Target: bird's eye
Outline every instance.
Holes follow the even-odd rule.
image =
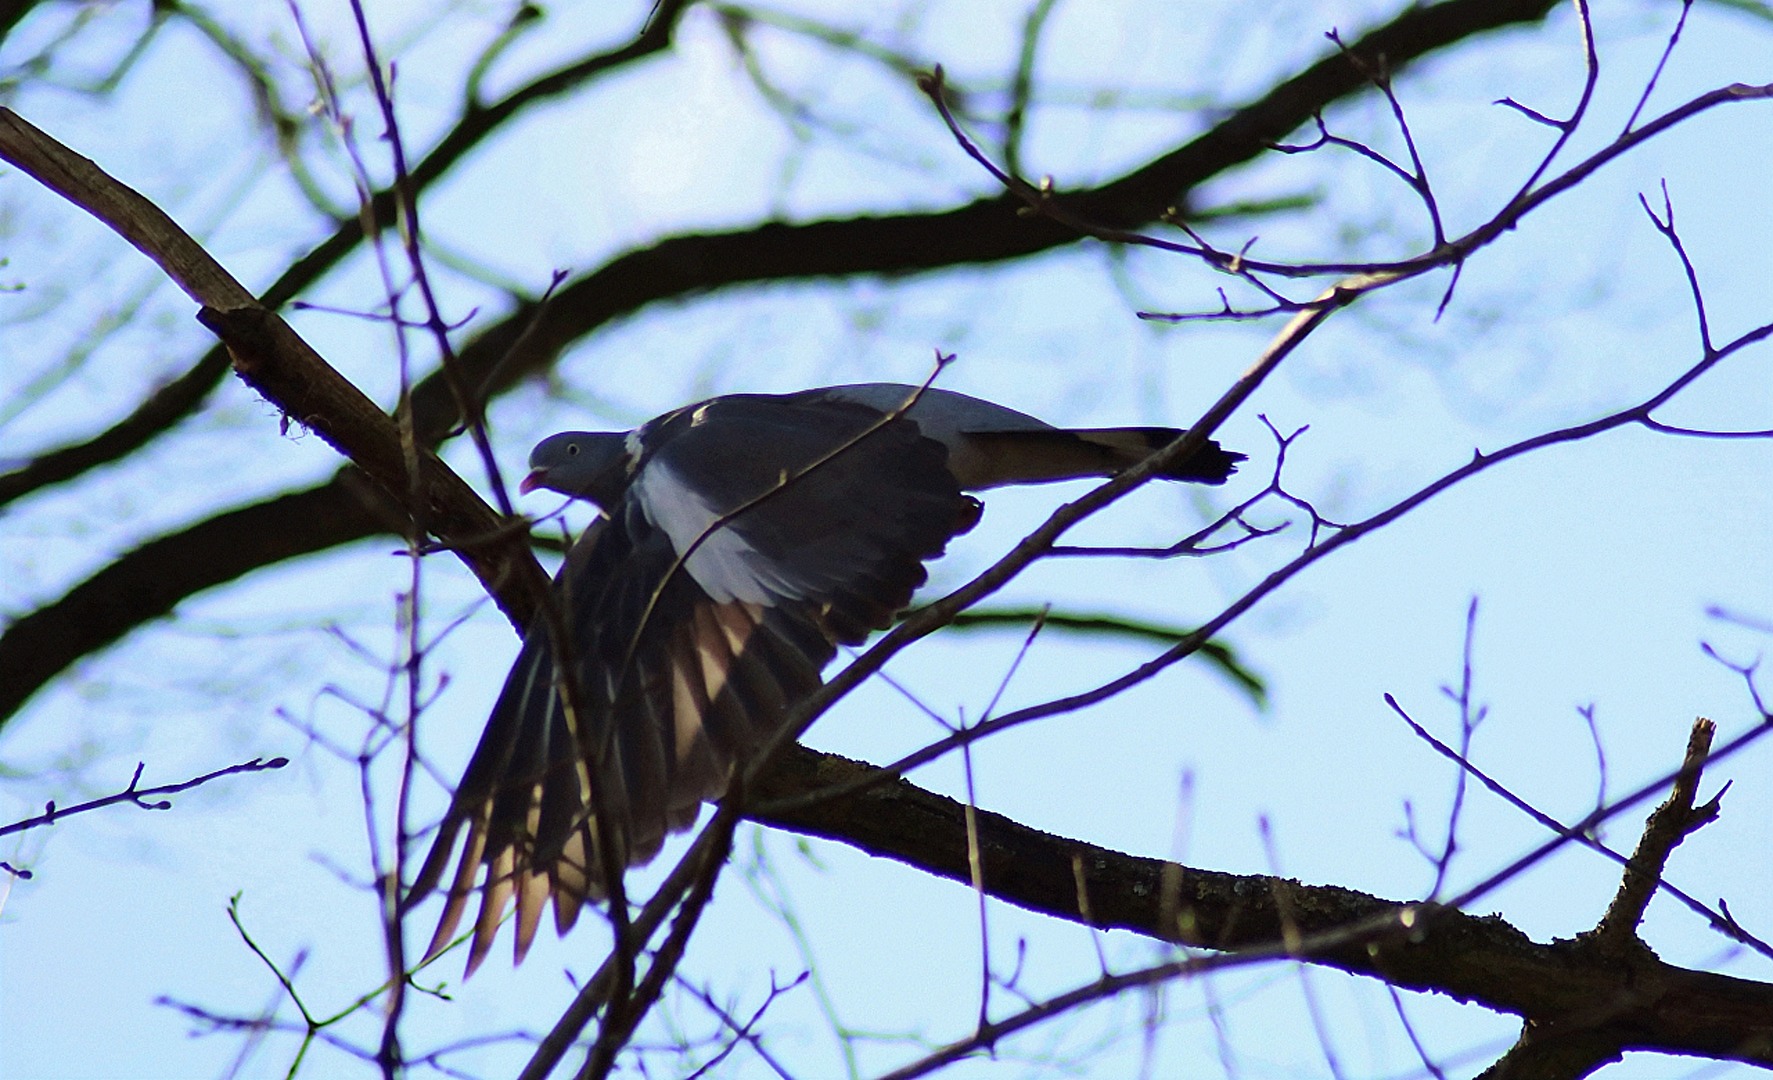
[[[568,456],[575,456],[579,453],[580,449],[579,445],[575,443],[569,443],[566,448]]]

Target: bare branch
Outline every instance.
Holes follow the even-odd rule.
[[[1600,954],[1573,953],[1565,945],[1535,945],[1499,917],[1476,917],[1451,906],[1399,903],[1331,886],[1309,886],[1268,877],[1229,875],[1116,852],[1035,830],[982,809],[977,824],[987,889],[1000,900],[1071,921],[1084,921],[1073,866],[1082,867],[1090,909],[1087,926],[1130,930],[1166,941],[1231,952],[1245,960],[1290,957],[1384,980],[1403,989],[1433,989],[1533,1020],[1570,1016],[1605,1002],[1607,1024],[1657,1033],[1657,1049],[1670,1050],[1676,1041],[1696,1053],[1773,1064],[1773,986],[1669,965],[1649,956],[1627,969]],[[787,794],[843,786],[861,793],[763,819],[794,831],[833,839],[963,884],[968,880],[965,808],[960,802],[926,792],[902,780],[869,785],[875,767],[797,748],[765,778],[768,805],[794,806]],[[1559,836],[1462,893],[1454,903],[1468,905],[1569,841]],[[1589,830],[1667,790],[1666,777],[1624,795],[1579,828]],[[1757,725],[1717,750],[1713,762],[1763,742],[1771,730]],[[1283,947],[1280,897],[1284,897],[1297,937],[1294,950]],[[1166,978],[1191,970],[1184,961],[1154,977]],[[1633,1048],[1651,1049],[1643,1035]]]
[[[151,258],[203,309],[199,318],[227,344],[237,374],[361,467],[397,500],[415,496],[408,510],[449,543],[521,626],[545,584],[526,547],[512,538],[496,539],[500,521],[467,485],[432,455],[421,458],[418,476],[409,476],[406,451],[384,412],[322,359],[276,315],[263,306],[165,214],[141,196],[24,121],[9,109],[0,108],[0,155],[96,217]]]
[[[1599,840],[1587,823],[1593,815],[1577,826],[1567,826],[1531,804],[1471,762],[1466,756],[1436,738],[1405,712],[1392,696],[1387,693],[1386,702],[1411,728],[1413,732],[1443,756],[1459,765],[1462,775],[1468,773],[1489,790],[1561,838],[1581,845],[1602,855],[1626,870],[1625,881],[1633,887],[1632,900],[1615,898],[1615,907],[1640,899],[1647,906],[1650,895],[1660,888],[1704,918],[1714,929],[1772,959],[1773,946],[1749,933],[1723,911],[1714,909],[1688,892],[1660,878],[1660,861],[1653,868],[1659,872],[1650,880],[1638,868],[1650,857],[1642,847],[1651,834],[1647,830],[1638,852],[1629,859]],[[1694,824],[1689,832],[1708,822],[1717,813],[1714,805],[1710,817]],[[1671,800],[1679,793],[1682,772],[1675,775],[1676,788]],[[1603,803],[1593,813],[1608,813],[1608,807]],[[1641,906],[1633,917],[1632,929],[1642,914]],[[1614,923],[1626,915],[1622,907],[1621,914],[1610,917]],[[1660,858],[1666,862],[1665,850]]]
[[[940,212],[817,222],[675,237],[628,252],[564,288],[546,306],[526,305],[464,346],[461,361],[490,395],[541,369],[572,341],[650,302],[755,281],[916,270],[1022,257],[1077,241],[1079,233],[1049,220],[1019,216],[1016,200],[998,196]],[[364,512],[357,486],[342,478],[295,495],[317,529],[293,519],[263,534],[244,508],[169,534],[139,550],[178,562],[171,576],[162,578],[132,552],[112,567],[120,577],[153,581],[155,589],[111,591],[153,599],[146,607],[91,603],[101,582],[95,577],[0,635],[0,721],[76,658],[116,640],[197,590],[225,582],[249,569],[393,529]],[[1170,210],[1178,193],[1257,155],[1325,105],[1366,85],[1342,56],[1318,61],[1195,140],[1133,172],[1072,198],[1094,220],[1152,221]],[[472,112],[413,169],[413,184],[420,189],[442,175],[494,125],[535,102],[579,85],[582,80],[650,54],[666,44],[681,3],[666,3],[645,32],[628,45],[538,78],[483,111]],[[1386,56],[1392,69],[1491,28],[1542,19],[1556,0],[1454,0],[1408,11],[1362,38],[1355,50]],[[175,394],[112,444],[0,477],[0,500],[8,497],[10,477],[20,480],[19,495],[126,453],[190,408],[191,398]],[[294,267],[264,296],[267,306],[282,303],[342,257],[362,238],[361,227],[353,218]],[[434,378],[415,387],[413,405],[419,438],[429,446],[456,422],[449,390]],[[179,384],[200,398],[228,368],[226,353],[216,349]],[[212,525],[236,534],[221,563],[211,563],[183,545],[216,532]],[[383,191],[375,197],[376,221],[393,221],[392,197]]]
[[[1680,38],[1692,9],[1693,0],[1682,0],[1681,12],[1652,73],[1648,79],[1637,103],[1622,130],[1629,132],[1642,114]]]
[[[144,810],[170,810],[173,803],[164,797],[192,789],[229,775],[281,769],[289,763],[287,758],[279,756],[268,759],[257,758],[210,772],[185,781],[146,788],[138,787],[146,763],[138,763],[131,780],[121,791],[69,807],[59,807],[51,800],[42,814],[0,826],[0,836],[52,825],[65,818],[122,803],[128,803]]]
[[[1627,865],[1619,890],[1592,936],[1598,946],[1620,952],[1642,945],[1635,932],[1653,895],[1659,887],[1667,888],[1661,874],[1672,851],[1684,838],[1717,818],[1721,793],[1702,806],[1695,806],[1698,785],[1715,733],[1715,724],[1702,717],[1694,722],[1683,762],[1668,798],[1650,814],[1639,843]],[[1724,925],[1727,921],[1721,915],[1713,918],[1714,925]],[[1773,951],[1761,944],[1762,954],[1773,955]]]
[[[1715,351],[1703,294],[1696,270],[1675,227],[1674,211],[1666,180],[1661,183],[1664,213],[1660,218],[1652,208],[1646,197],[1640,194],[1639,201],[1653,225],[1668,241],[1678,258],[1688,283],[1696,316],[1701,346],[1707,355]]]
[[[410,189],[416,193],[430,187],[491,137],[533,106],[576,90],[593,79],[645,59],[667,48],[688,0],[661,0],[637,36],[617,48],[591,55],[531,80],[492,104],[484,104],[472,92],[462,117],[410,172]],[[225,349],[210,349],[185,374],[151,393],[129,416],[87,440],[42,453],[23,466],[0,475],[0,505],[123,457],[167,430],[197,408],[230,369]],[[338,222],[334,232],[288,268],[264,293],[260,299],[267,308],[279,308],[341,263],[365,239],[365,217],[379,230],[396,220],[394,192],[390,189],[372,193],[366,215],[347,215]],[[429,433],[449,428],[448,420],[440,424],[427,421],[420,427]]]

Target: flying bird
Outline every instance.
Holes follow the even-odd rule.
[[[1183,434],[1165,426],[1065,430],[997,404],[942,389],[872,382],[778,395],[734,394],[679,408],[626,433],[568,432],[545,439],[532,452],[521,492],[544,488],[593,503],[602,513],[570,549],[553,587],[561,625],[535,619],[406,902],[409,907],[437,888],[455,860],[428,958],[448,945],[475,891],[482,894],[466,971],[482,962],[513,897],[517,904],[516,959],[521,963],[551,897],[560,934],[573,926],[583,902],[603,899],[606,887],[596,839],[615,845],[617,866],[652,859],[667,834],[690,827],[703,801],[722,796],[730,773],[773,733],[789,710],[817,687],[839,644],[854,645],[892,622],[927,576],[923,564],[978,521],[981,505],[967,493],[999,486],[1115,475]],[[1159,477],[1221,485],[1244,457],[1210,441]],[[593,825],[591,783],[612,821]]]

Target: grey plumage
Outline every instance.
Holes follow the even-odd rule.
[[[517,902],[516,958],[522,960],[550,896],[561,933],[572,925],[583,902],[605,895],[587,787],[596,782],[613,820],[603,829],[622,866],[650,860],[668,832],[689,827],[703,801],[723,794],[730,771],[770,735],[788,710],[815,687],[839,644],[857,644],[892,621],[925,578],[924,563],[977,521],[980,505],[962,490],[1114,474],[1181,434],[1168,428],[1061,430],[1022,413],[953,392],[890,384],[861,384],[783,395],[730,395],[678,409],[626,434],[568,432],[538,443],[523,490],[545,487],[594,502],[604,513],[571,549],[556,582],[571,672],[587,715],[569,721],[546,619],[532,626],[406,903],[414,904],[439,885],[466,829],[430,955],[445,947],[487,867],[468,971],[482,962],[509,900]],[[1165,478],[1222,484],[1241,457],[1210,443]]]

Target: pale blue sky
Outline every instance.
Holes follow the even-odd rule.
[[[1741,680],[1701,652],[1702,640],[1745,662],[1766,649],[1766,634],[1706,617],[1711,604],[1773,619],[1773,447],[1620,432],[1501,466],[1310,570],[1226,635],[1270,682],[1272,707],[1260,713],[1201,665],[1187,663],[1110,704],[1017,730],[977,752],[980,803],[1037,827],[1127,851],[1414,897],[1433,872],[1399,837],[1405,800],[1440,828],[1453,774],[1383,706],[1385,692],[1448,738],[1456,719],[1438,687],[1457,679],[1466,605],[1478,596],[1477,695],[1492,708],[1473,756],[1544,810],[1573,819],[1594,801],[1594,751],[1577,707],[1594,704],[1616,793],[1670,769],[1699,713],[1733,735],[1753,717]],[[356,772],[305,740],[279,709],[355,745],[364,719],[325,688],[375,700],[383,678],[327,628],[385,654],[407,568],[386,538],[276,569],[194,599],[52,685],[4,730],[0,821],[117,788],[142,759],[146,782],[170,782],[256,755],[289,754],[291,768],[182,795],[170,814],[111,809],[0,843],[0,858],[33,868],[0,917],[0,1076],[220,1076],[243,1050],[238,1035],[201,1036],[162,997],[244,1016],[286,1002],[225,917],[232,894],[261,948],[299,973],[313,1010],[329,1013],[376,983],[382,963]],[[1373,512],[1484,450],[1636,401],[1697,359],[1680,267],[1635,202],[1666,178],[1721,339],[1773,317],[1772,112],[1764,102],[1723,109],[1645,147],[1474,259],[1445,318],[1430,318],[1443,279],[1378,295],[1331,320],[1220,433],[1253,459],[1215,507],[1261,487],[1274,450],[1256,415],[1311,430],[1292,450],[1287,486],[1343,521]],[[624,426],[706,393],[922,377],[935,348],[959,354],[944,382],[1066,424],[1190,423],[1260,350],[1273,325],[1152,326],[1134,308],[1210,309],[1222,280],[1177,257],[1083,246],[1035,262],[921,278],[737,291],[648,311],[594,335],[562,360],[563,394],[530,384],[494,404],[491,431],[508,478],[539,436],[565,427]],[[424,203],[431,239],[532,288],[656,236],[754,221],[949,204],[992,188],[906,83],[783,34],[759,34],[770,73],[840,130],[802,146],[743,78],[711,13],[695,10],[671,55],[522,121]],[[1358,31],[1378,4],[1177,5],[1060,3],[1041,60],[1057,103],[1034,110],[1026,160],[1070,185],[1110,176],[1201,129],[1199,112],[1065,105],[1103,86],[1228,104],[1325,49],[1322,30]],[[257,283],[325,231],[300,208],[211,51],[176,28],[110,100],[33,85],[7,103],[171,210],[248,283]],[[10,616],[52,599],[124,549],[203,512],[327,477],[338,459],[317,437],[279,434],[275,411],[231,380],[204,411],[132,461],[0,515],[0,603]],[[840,847],[767,832],[758,840],[787,886],[836,1013],[858,1030],[943,1040],[965,1034],[978,1005],[977,921],[970,891]],[[1549,136],[1491,101],[1508,94],[1554,114],[1569,109],[1582,70],[1568,11],[1541,27],[1489,37],[1397,84],[1455,230],[1487,216]],[[27,288],[0,298],[0,401],[10,400],[156,271],[10,169],[0,173],[0,278]],[[1212,200],[1314,191],[1320,213],[1253,225],[1269,258],[1414,252],[1422,217],[1400,186],[1347,154],[1266,159],[1209,187]],[[1154,1075],[1224,1075],[1203,1000],[1223,1005],[1240,1077],[1329,1075],[1293,971],[1266,967],[1169,988]],[[208,343],[184,296],[161,286],[140,317],[33,407],[0,423],[0,463],[104,424]],[[1034,567],[1001,596],[1191,625],[1211,615],[1297,551],[1299,526],[1226,557],[1165,565],[1068,561]],[[476,1034],[544,1030],[602,953],[596,917],[511,971],[505,944],[465,987],[457,957],[441,963],[455,1000],[412,999],[408,1052]],[[1734,779],[1721,819],[1677,850],[1670,876],[1764,932],[1773,922],[1773,784],[1764,747],[1713,770],[1706,788]],[[426,563],[430,626],[480,604],[429,660],[451,683],[423,720],[427,750],[452,777],[470,750],[517,641],[458,564]],[[747,1014],[806,961],[737,873],[726,881],[684,971]],[[420,5],[369,5],[399,69],[405,130],[421,147],[457,98],[462,64],[505,12],[498,4],[421,26]],[[1014,1059],[1054,1054],[1089,1076],[1131,1076],[1138,1058],[1143,1000],[1131,997],[1037,1031],[953,1076],[1027,1075]],[[1544,941],[1592,927],[1618,880],[1597,857],[1568,852],[1479,903]],[[1766,82],[1773,24],[1701,4],[1650,109],[1733,80]],[[889,669],[927,705],[976,719],[1014,657],[1019,635],[967,634],[920,644]],[[906,17],[896,47],[976,83],[1008,71],[1023,6],[977,4]],[[1349,1075],[1396,1078],[1421,1071],[1381,986],[1318,970],[1310,975]],[[1607,5],[1599,20],[1604,76],[1584,154],[1618,131],[1666,37],[1675,5]],[[993,963],[1007,972],[1026,937],[1025,990],[1052,994],[1095,977],[1097,952],[1086,931],[993,905]],[[930,741],[936,727],[894,691],[871,684],[812,730],[811,744],[880,762]],[[1038,642],[1004,698],[1008,708],[1096,684],[1148,658],[1151,648],[1053,636]],[[961,583],[1084,485],[991,494],[985,524],[931,568],[934,588]],[[1730,360],[1667,419],[1719,427],[1773,427],[1766,348]],[[1454,1075],[1475,1072],[1514,1038],[1513,1022],[1442,1000],[1408,998],[1411,1020]],[[384,402],[395,386],[387,330],[318,311],[293,320],[328,359]],[[558,9],[493,72],[495,88],[626,32],[636,7],[602,17]],[[1079,530],[1092,543],[1163,542],[1201,522],[1196,491],[1143,490]],[[1472,796],[1452,884],[1474,882],[1544,838],[1542,829],[1489,797]],[[810,988],[778,1000],[763,1030],[798,1077],[839,1076],[843,1063]],[[1645,934],[1665,959],[1766,979],[1768,963],[1732,955],[1687,912],[1657,901]],[[362,309],[381,293],[372,264],[360,258],[308,299]],[[304,7],[341,74],[360,70],[340,3]],[[1394,147],[1388,113],[1370,99],[1334,111],[1337,132]],[[138,23],[118,10],[83,32],[74,51],[99,66]],[[440,271],[452,315],[497,315],[497,293]],[[451,1060],[476,1076],[510,1074],[522,1048],[495,1044]],[[241,1075],[283,1075],[295,1044],[281,1035],[251,1049]],[[893,1038],[861,1048],[864,1075],[908,1060],[916,1048]],[[1160,955],[1149,942],[1108,934],[1098,944],[1117,967]],[[321,1046],[306,1076],[367,1075],[366,1064]],[[286,10],[265,4],[247,38],[293,40]],[[1613,1067],[1607,1077],[1689,1075],[1691,1064],[1651,1059]],[[959,764],[946,761],[913,778],[959,793]],[[838,4],[793,9],[886,33]],[[5,67],[47,31],[26,26],[0,52]],[[376,153],[366,97],[352,92],[367,152]],[[715,1025],[683,1003],[670,1011],[693,1034]],[[1627,815],[1606,837],[1629,848],[1642,815]],[[767,1075],[756,1056],[737,1053],[730,1075]],[[373,1046],[371,1015],[341,1033]],[[465,444],[449,460],[481,484]]]

